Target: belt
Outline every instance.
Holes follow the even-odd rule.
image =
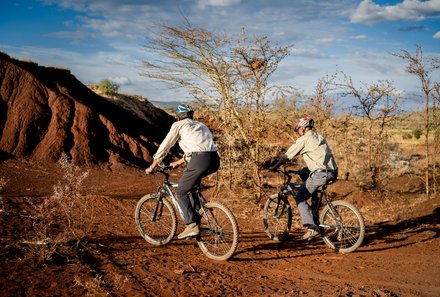
[[[324,169],[318,169],[312,172],[322,172],[333,173],[337,171],[338,170]]]
[[[217,153],[217,151],[201,151],[199,152],[195,152],[185,153],[183,157],[186,164],[187,163],[190,161],[190,160],[192,156],[201,155],[203,155]]]
[[[196,152],[188,153],[191,155],[199,155],[206,154],[217,153],[217,151],[199,151],[201,152]]]

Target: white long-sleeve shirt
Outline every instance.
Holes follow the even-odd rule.
[[[153,158],[160,163],[166,156],[172,147],[179,141],[179,145],[185,154],[185,155],[196,152],[217,151],[216,145],[213,140],[213,137],[208,127],[202,123],[188,118],[173,123],[166,137],[162,142]]]

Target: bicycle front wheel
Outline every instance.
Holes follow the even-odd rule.
[[[330,248],[342,253],[348,253],[354,251],[362,244],[365,234],[365,225],[364,220],[359,210],[355,206],[348,202],[340,200],[332,202],[333,206],[333,212],[327,204],[322,211],[320,217],[320,226],[324,233],[323,240]]]
[[[139,201],[136,208],[135,215],[136,226],[142,237],[151,244],[159,246],[164,245],[170,242],[175,234],[177,229],[177,224],[176,215],[174,209],[169,201],[165,199],[158,200],[156,195],[144,195]]]
[[[201,215],[200,230],[200,234],[197,238],[198,244],[203,253],[210,259],[219,260],[227,260],[234,254],[238,245],[239,235],[239,230],[237,222],[232,212],[224,205],[218,202],[207,202],[204,207],[199,210],[199,214]]]
[[[278,199],[278,194],[273,194],[275,195],[270,196],[266,202],[264,208],[264,216],[263,220],[264,228],[265,232],[268,234],[269,238],[275,241],[282,241],[286,239],[290,231],[292,224],[292,210],[290,205],[287,199]]]

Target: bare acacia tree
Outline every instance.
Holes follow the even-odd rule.
[[[425,142],[426,150],[425,148],[426,162],[425,181],[426,195],[430,195],[430,158],[429,145],[430,123],[430,115],[431,99],[432,93],[435,89],[436,83],[431,80],[431,73],[440,67],[440,59],[436,58],[431,58],[425,59],[423,56],[423,52],[421,47],[417,45],[416,48],[416,53],[413,55],[405,50],[392,54],[395,56],[405,60],[409,63],[405,70],[409,73],[415,75],[419,78],[422,91],[425,97]]]
[[[378,187],[378,182],[379,168],[384,161],[380,159],[383,155],[384,145],[387,141],[386,127],[394,120],[399,110],[399,103],[400,97],[393,85],[392,81],[382,80],[370,85],[363,84],[363,87],[356,87],[351,78],[344,75],[346,80],[342,83],[338,85],[345,90],[344,96],[353,96],[359,103],[353,106],[356,113],[364,118],[367,122],[367,161],[371,179],[371,187]]]
[[[298,106],[301,96],[296,90],[292,89],[287,92],[275,92],[274,96],[275,100],[271,106],[269,113],[271,117],[269,121],[273,129],[279,135],[279,139],[289,139],[292,141],[296,139],[296,136],[292,132],[296,119],[300,117]]]
[[[216,114],[222,130],[222,136],[218,141],[221,151],[223,161],[223,167],[230,189],[237,182],[260,190],[262,182],[258,169],[263,157],[262,141],[265,136],[266,105],[265,101],[275,87],[269,84],[269,78],[277,68],[280,61],[288,55],[291,46],[274,46],[266,36],[249,38],[243,29],[237,37],[220,36],[200,28],[193,28],[188,21],[184,26],[180,27],[161,25],[159,33],[144,47],[148,52],[158,54],[161,58],[155,61],[144,61],[145,71],[144,76],[170,82],[177,86],[186,88],[196,100],[209,104],[217,110]],[[260,193],[255,193],[258,198]]]
[[[329,97],[329,93],[336,90],[336,85],[337,73],[331,75],[327,75],[318,80],[316,85],[314,95],[310,96],[308,102],[310,103],[308,108],[310,115],[314,118],[318,128],[319,129],[324,131],[328,121],[333,115],[334,100]]]
[[[434,149],[435,155],[433,169],[433,192],[437,194],[438,184],[437,180],[438,176],[438,171],[440,152],[440,82],[435,82],[432,94],[433,101],[432,105],[433,117],[434,143]]]

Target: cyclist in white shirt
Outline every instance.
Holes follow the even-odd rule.
[[[193,120],[194,109],[189,105],[181,104],[175,110],[176,116],[178,121],[174,122],[170,130],[153,157],[153,161],[149,168],[144,171],[148,174],[153,173],[155,169],[163,160],[167,155],[172,147],[178,142],[180,147],[184,153],[184,157],[179,160],[169,163],[174,169],[184,163],[188,163],[178,183],[177,194],[179,200],[179,204],[182,209],[184,216],[185,230],[177,236],[181,239],[198,235],[200,231],[196,219],[194,206],[188,194],[194,186],[200,183],[202,178],[217,171],[220,165],[220,160],[212,134],[207,126],[200,122]]]

